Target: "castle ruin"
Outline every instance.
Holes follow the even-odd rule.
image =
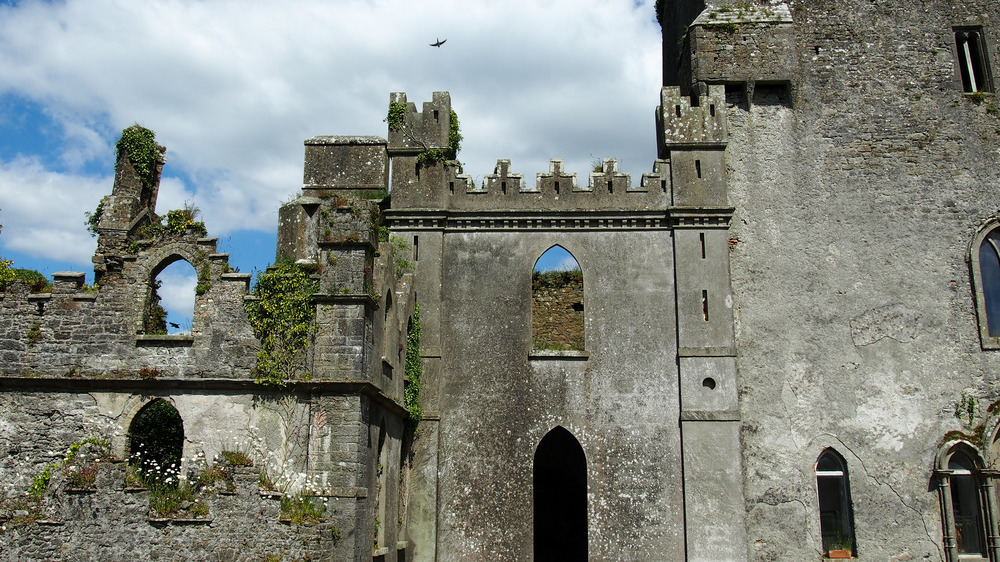
[[[83,273],[57,273],[47,294],[13,283],[0,298],[0,447],[0,482],[8,494],[0,512],[0,557],[8,559],[101,559],[550,560],[885,560],[1000,561],[1000,355],[1000,116],[989,63],[998,59],[1000,5],[986,1],[705,2],[664,0],[659,11],[664,34],[664,81],[655,112],[658,158],[640,178],[621,173],[613,159],[580,177],[556,160],[532,182],[505,159],[477,186],[455,160],[450,95],[439,91],[419,107],[401,93],[390,94],[387,137],[321,136],[306,140],[302,193],[279,210],[277,257],[309,281],[307,342],[279,356],[281,380],[268,379],[259,354],[270,346],[249,312],[262,298],[194,222],[164,229],[154,211],[162,151],[145,173],[123,151],[97,229],[97,291],[86,290]],[[202,494],[172,509],[156,509],[153,485],[130,478],[136,422],[153,403],[175,408],[183,425],[183,469],[204,484]],[[200,278],[192,330],[183,336],[155,333],[155,275],[178,259],[191,263]],[[538,257],[557,245],[574,256],[582,274],[540,297],[531,278]],[[81,454],[97,460],[94,478],[80,487]],[[555,334],[539,330],[549,316],[566,318]],[[408,351],[418,359],[420,380],[408,373]],[[420,388],[419,409],[407,400]]]

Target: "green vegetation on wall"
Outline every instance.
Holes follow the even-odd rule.
[[[422,417],[423,412],[420,402],[422,367],[420,353],[421,326],[419,312],[419,305],[415,303],[412,319],[412,323],[408,328],[406,343],[406,350],[404,366],[404,372],[406,379],[404,394],[404,404],[409,413],[407,424],[408,431],[412,433]]]
[[[98,227],[102,218],[104,209],[104,199],[102,198],[99,202],[93,213],[89,212],[84,213],[86,218],[85,225],[93,238],[98,235]]]
[[[147,485],[155,483],[176,484],[176,479],[171,477],[178,475],[180,470],[184,436],[183,423],[179,413],[170,402],[162,399],[155,399],[142,408],[132,421],[129,432],[130,444],[130,453],[129,464],[138,471],[142,482]]]
[[[418,165],[427,166],[450,159],[455,159],[461,148],[463,137],[460,132],[459,120],[455,111],[451,109],[449,114],[450,120],[449,126],[448,147],[444,149],[436,148],[430,148],[413,134],[406,126],[406,104],[394,101],[389,104],[387,116],[384,120],[387,124],[389,132],[402,132],[407,138],[420,144],[424,149],[417,157]]]
[[[319,291],[319,283],[309,277],[309,273],[292,262],[280,262],[273,267],[259,273],[251,290],[252,300],[248,300],[245,306],[250,324],[261,343],[255,370],[255,383],[267,385],[284,386],[287,380],[296,378],[302,370],[303,353],[308,347],[315,311],[311,295]]]
[[[122,135],[115,145],[116,151],[116,169],[123,153],[127,154],[128,158],[141,182],[144,189],[152,189],[154,177],[157,162],[160,156],[160,152],[155,140],[155,133],[147,128],[135,124],[122,131]]]
[[[0,290],[4,290],[12,283],[16,281],[20,281],[28,285],[32,293],[43,293],[51,291],[51,284],[43,274],[35,270],[16,268],[9,267],[13,262],[9,260],[0,260],[0,278]]]

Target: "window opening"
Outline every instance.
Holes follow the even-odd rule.
[[[704,321],[709,322],[708,295],[708,291],[703,289],[702,294],[702,307],[703,317]]]
[[[391,291],[387,291],[384,302],[383,335],[383,350],[382,357],[387,361],[399,353],[392,347],[398,344],[397,339],[392,337],[393,333],[399,331],[394,329],[393,322],[394,319],[389,316],[393,305],[392,295]],[[392,366],[383,363],[383,374],[389,378],[393,378]]]
[[[155,399],[143,406],[132,420],[129,429],[129,464],[134,476],[144,485],[156,483],[176,486],[181,469],[184,435],[183,422],[176,408],[169,402],[163,399]]]
[[[979,249],[979,268],[981,288],[983,295],[987,329],[990,337],[1000,337],[1000,228],[990,232],[983,240]]]
[[[853,522],[852,507],[846,463],[840,455],[832,449],[827,449],[820,456],[816,465],[816,473],[819,502],[822,547],[825,554],[830,555],[832,550],[856,557],[856,552]]]
[[[706,259],[706,249],[705,234],[703,233],[699,233],[700,242],[701,250],[701,257],[702,259]]]
[[[680,105],[676,105],[675,108],[676,117],[681,117],[681,107]]]
[[[698,178],[702,178],[701,164],[700,160],[695,160],[695,164],[696,172]]]
[[[506,181],[502,181],[501,184],[501,190],[503,194],[506,194],[507,192],[507,183]]]
[[[562,246],[557,245],[550,248],[536,261],[532,274],[532,324],[533,348],[539,350],[583,350],[585,341],[584,334],[584,291],[582,271],[576,259]]]
[[[415,263],[419,260],[419,249],[418,236],[414,234],[413,241],[413,257]]]
[[[585,453],[576,438],[562,426],[556,426],[542,439],[535,452],[533,466],[534,560],[586,561],[588,557],[587,516],[587,467]]]
[[[385,546],[385,527],[388,523],[386,515],[386,496],[384,472],[388,462],[385,444],[386,438],[386,432],[384,420],[379,429],[377,456],[378,462],[376,469],[376,478],[375,485],[376,491],[375,498],[376,502],[375,509],[375,518],[373,522],[373,528],[374,534],[373,541],[376,549]]]
[[[981,554],[985,552],[983,537],[983,524],[982,511],[979,499],[979,487],[974,465],[970,458],[961,451],[956,451],[949,460],[948,467],[951,472],[950,477],[951,498],[955,529],[955,542],[958,554]]]
[[[963,85],[963,91],[969,93],[984,91],[992,91],[992,86],[986,48],[981,28],[957,29],[955,35],[959,69]]]
[[[199,282],[199,276],[192,265],[177,256],[174,261],[168,263],[158,271],[154,270],[148,289],[146,303],[143,312],[143,334],[190,334],[192,329],[194,305],[197,291],[207,290],[209,273],[208,264],[204,265],[203,277],[205,281]]]

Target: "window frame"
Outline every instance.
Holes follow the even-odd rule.
[[[832,546],[826,537],[829,529],[824,529],[823,505],[829,502],[824,502],[824,490],[827,486],[821,486],[821,479],[840,479],[839,483],[833,484],[839,488],[837,502],[842,513],[837,528],[844,525],[845,529],[836,529],[840,531],[846,531],[847,536],[845,538],[849,543],[852,558],[857,558],[857,546],[853,510],[853,503],[850,488],[849,474],[846,459],[832,447],[827,447],[818,455],[814,467],[814,475],[816,480],[817,496],[820,519],[820,539],[824,556],[828,555]],[[832,459],[839,466],[839,470],[820,470],[820,464],[827,458]]]
[[[933,473],[939,494],[939,506],[941,510],[942,540],[946,562],[997,562],[998,554],[992,545],[996,542],[996,525],[993,506],[997,502],[993,492],[991,479],[993,475],[985,469],[982,457],[973,445],[963,440],[947,442],[938,452]],[[978,508],[976,514],[981,539],[979,553],[959,553],[958,537],[952,479],[956,476],[971,476]],[[972,468],[955,470],[951,466],[952,459],[957,453],[967,458]]]
[[[955,26],[952,28],[955,48],[956,72],[964,94],[989,93],[994,92],[988,45],[983,26]],[[974,46],[978,48],[978,53],[973,52],[969,45],[970,34],[974,34]],[[976,63],[981,67],[978,74],[975,69]],[[960,35],[966,35],[964,42]],[[969,77],[968,82],[965,77],[968,72]]]
[[[990,336],[989,321],[987,314],[987,300],[983,282],[982,267],[980,256],[980,248],[986,242],[989,235],[995,231],[1000,231],[1000,219],[992,219],[980,228],[971,242],[968,251],[968,258],[972,283],[972,287],[981,346],[982,350],[1000,350],[1000,336]],[[1000,299],[1000,291],[991,298]],[[998,261],[1000,261],[1000,252],[998,252]],[[1000,317],[996,320],[1000,323]]]

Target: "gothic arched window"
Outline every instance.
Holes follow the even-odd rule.
[[[845,551],[856,557],[852,507],[847,466],[843,458],[834,449],[827,449],[817,458],[816,471],[823,553],[828,554],[832,551]]]
[[[584,296],[583,275],[579,264],[572,254],[559,245],[554,245],[538,258],[532,273],[532,328],[533,348],[537,350],[566,351],[583,351],[585,342],[584,333]]]
[[[983,499],[990,501],[988,488],[982,486],[981,461],[973,448],[963,441],[938,454],[936,474],[942,512],[943,540],[946,558],[950,562],[957,562],[961,558],[970,557],[986,557],[986,530]]]
[[[971,267],[981,341],[983,349],[1000,349],[1000,229],[994,224],[981,231],[974,240],[970,252]]]

